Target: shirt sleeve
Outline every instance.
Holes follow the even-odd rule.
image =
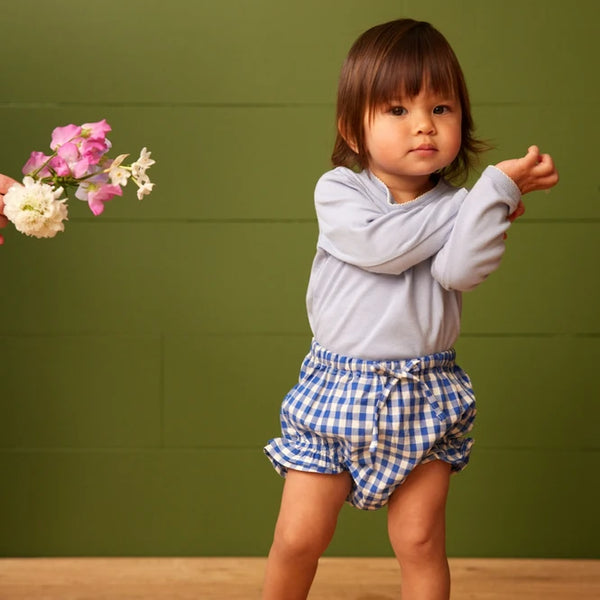
[[[459,193],[446,196],[439,203],[439,194],[430,194],[413,202],[384,207],[372,198],[361,182],[348,176],[343,177],[334,170],[325,175],[319,180],[315,192],[315,203],[319,225],[319,246],[327,252],[342,261],[372,272],[397,275],[437,253],[447,240],[464,196]]]
[[[511,224],[507,216],[516,209],[521,197],[519,188],[508,176],[498,169],[490,166],[483,173],[472,189],[466,196],[454,222],[449,238],[432,261],[432,275],[445,289],[452,290],[467,291],[474,288],[499,266],[505,249],[504,234]]]

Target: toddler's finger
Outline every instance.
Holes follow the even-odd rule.
[[[533,167],[538,164],[539,158],[539,147],[533,145],[528,148],[526,155],[519,159],[524,167],[529,169]]]
[[[540,160],[531,172],[538,178],[543,177],[551,176],[557,173],[555,165],[553,160],[549,154],[544,154],[540,156]]]
[[[546,166],[549,170],[553,171],[557,170],[555,168],[555,164],[552,158],[549,154],[542,154],[540,164]]]
[[[550,155],[544,155],[543,160],[540,164],[538,168],[537,176],[546,177],[552,179],[557,183],[558,181],[558,172],[555,165],[553,160]]]
[[[521,200],[518,205],[514,213],[516,219],[517,218],[521,216],[525,213],[525,206],[522,200]]]
[[[557,172],[553,172],[548,175],[541,180],[541,184],[543,185],[543,189],[549,189],[553,187],[558,184],[559,180],[559,177]]]
[[[535,159],[536,162],[539,161],[540,154],[539,147],[536,145],[532,145],[528,147],[528,152],[527,150],[526,158]]]
[[[511,213],[510,213],[508,218],[510,222],[514,222],[514,221],[525,213],[525,207],[522,201],[520,201],[516,209]]]

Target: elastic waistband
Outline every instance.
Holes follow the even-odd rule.
[[[313,340],[311,347],[310,356],[312,360],[323,366],[342,371],[348,371],[364,373],[383,372],[422,372],[433,368],[454,367],[456,354],[454,348],[432,354],[403,360],[369,360],[344,356],[328,350]]]

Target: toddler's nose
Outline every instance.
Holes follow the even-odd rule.
[[[433,121],[430,114],[418,113],[415,117],[415,121],[414,126],[417,134],[426,135],[432,135],[435,131],[435,127]]]

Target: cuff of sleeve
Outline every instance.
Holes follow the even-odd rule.
[[[520,190],[514,181],[506,174],[501,170],[494,166],[489,165],[485,170],[483,174],[490,178],[507,196],[506,200],[512,211],[515,210],[521,198],[521,194]]]

